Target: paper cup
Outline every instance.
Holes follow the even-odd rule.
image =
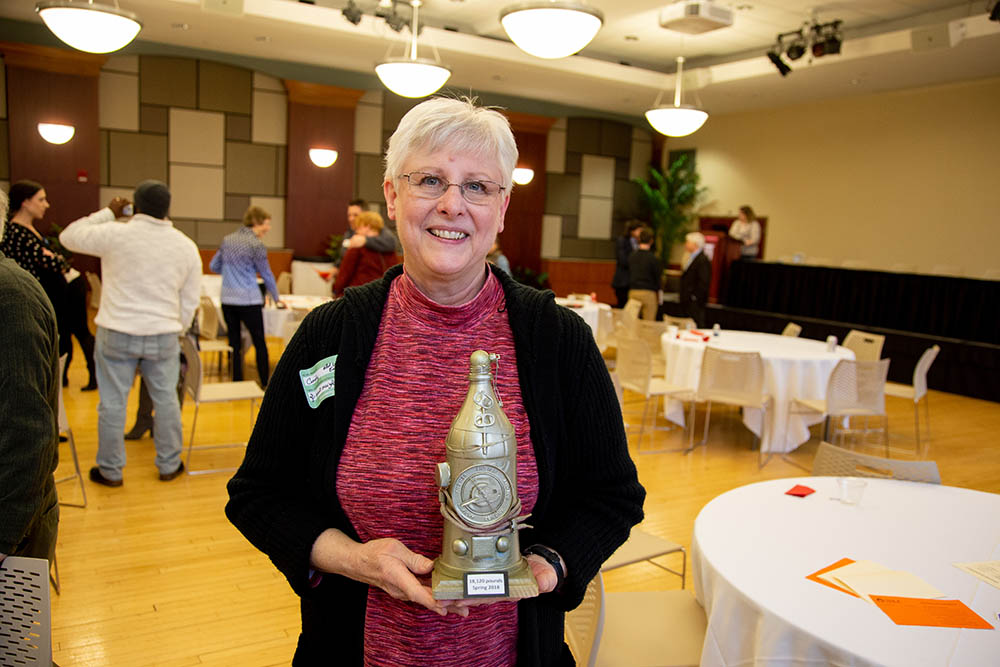
[[[839,498],[840,502],[850,505],[857,505],[860,503],[867,485],[866,481],[862,479],[853,477],[843,477],[838,479],[840,494]]]

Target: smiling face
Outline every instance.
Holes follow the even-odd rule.
[[[472,204],[464,199],[459,187],[450,187],[439,199],[424,199],[415,195],[405,177],[383,183],[389,218],[397,221],[397,229],[404,253],[404,269],[425,295],[442,304],[457,304],[466,302],[476,294],[485,280],[485,258],[497,236],[503,229],[504,216],[509,202],[509,188],[501,191],[486,204]],[[486,180],[507,184],[498,163],[479,156],[443,148],[432,152],[415,150],[403,163],[401,174],[417,171],[435,175],[450,183],[459,184],[472,180]]]
[[[36,192],[34,196],[22,202],[21,210],[27,212],[31,217],[33,221],[41,219],[50,205],[47,199],[46,192],[43,188]]]

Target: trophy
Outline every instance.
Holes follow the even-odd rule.
[[[464,403],[452,423],[445,442],[447,461],[437,464],[436,476],[441,512],[444,518],[443,549],[435,564],[432,576],[433,597],[440,600],[483,597],[521,598],[537,595],[538,589],[532,571],[520,552],[518,531],[525,517],[521,517],[521,503],[517,495],[515,430],[504,413],[496,390],[491,365],[499,361],[499,356],[478,349],[470,355],[469,386]]]

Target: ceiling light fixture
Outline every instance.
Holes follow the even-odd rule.
[[[793,61],[797,60],[803,56],[807,49],[806,39],[801,30],[785,33],[779,36],[779,43],[781,43],[785,37],[791,38],[791,41],[785,49],[785,53],[788,58]]]
[[[338,153],[336,150],[320,148],[309,148],[309,154],[310,160],[318,167],[325,168],[329,167],[337,161]]]
[[[708,113],[692,105],[681,104],[682,94],[683,66],[684,60],[683,56],[678,56],[675,92],[673,105],[659,106],[663,93],[662,89],[654,104],[654,108],[645,112],[646,119],[655,130],[665,135],[675,137],[687,136],[698,130],[706,121],[708,117]]]
[[[603,24],[603,13],[577,0],[542,0],[518,3],[504,8],[500,14],[500,21],[509,38],[523,51],[538,58],[553,59],[567,57],[583,49],[595,36]]]
[[[833,55],[841,53],[842,37],[840,33],[840,26],[842,21],[836,20],[825,24],[815,24],[812,28],[812,53],[814,57],[821,57],[827,55]]]
[[[120,9],[116,0],[114,6],[96,3],[67,0],[48,0],[36,4],[35,9],[45,24],[55,36],[68,45],[78,50],[93,53],[106,53],[119,50],[131,42],[143,27],[137,14]]]
[[[75,133],[75,127],[72,125],[56,123],[38,123],[37,128],[39,133],[43,139],[49,143],[59,145],[64,144],[71,140]]]
[[[360,24],[363,14],[361,10],[353,0],[349,0],[347,7],[341,10],[342,14],[347,21],[354,25]]]
[[[534,170],[530,168],[518,167],[513,170],[512,179],[515,184],[521,185],[525,185],[529,183],[533,180]]]
[[[452,71],[435,60],[417,58],[418,8],[422,5],[422,0],[411,0],[412,14],[410,56],[406,58],[394,58],[381,62],[375,67],[376,73],[381,81],[389,90],[402,97],[417,98],[429,96],[441,88],[451,75]]]

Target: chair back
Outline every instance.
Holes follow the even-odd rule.
[[[641,339],[645,341],[650,352],[653,366],[656,370],[653,372],[653,376],[661,376],[665,373],[666,360],[663,345],[662,337],[666,332],[666,323],[658,321],[640,320],[637,323],[636,331]]]
[[[652,373],[652,356],[647,345],[642,339],[629,335],[624,329],[619,332],[618,339],[616,370],[622,387],[641,394],[648,398]]]
[[[220,328],[220,321],[218,316],[218,312],[210,297],[203,295],[200,298],[198,314],[198,323],[200,336],[206,339],[213,340],[219,338]]]
[[[577,664],[581,667],[594,667],[599,651],[604,621],[604,589],[602,576],[599,571],[587,586],[583,600],[577,608],[567,613],[565,617],[565,639]]]
[[[890,360],[884,359],[877,361],[858,361],[842,359],[833,370],[827,384],[827,412],[832,415],[849,415],[854,414],[885,415],[885,387]]]
[[[793,322],[789,322],[784,329],[781,334],[783,336],[798,337],[802,330],[801,326]]]
[[[628,330],[633,333],[637,332],[640,315],[642,309],[642,305],[640,301],[633,299],[629,299],[622,310],[623,312],[623,322]]]
[[[102,294],[102,285],[100,277],[94,272],[87,271],[85,275],[91,290],[90,307],[95,308],[99,308]]]
[[[277,287],[279,294],[291,294],[292,288],[292,274],[287,271],[282,271],[277,278]]]
[[[614,345],[614,319],[612,309],[608,308],[598,308],[598,325],[596,335],[596,341],[599,349],[603,352],[609,347]]]
[[[49,563],[47,559],[10,556],[0,562],[0,651],[0,665],[52,665],[51,634],[51,612],[49,582]]]
[[[919,402],[927,392],[927,372],[939,353],[940,349],[939,345],[933,345],[924,352],[918,361],[914,370],[913,378],[914,402]]]
[[[58,429],[62,432],[68,432],[70,428],[64,402],[62,387],[58,388]],[[59,358],[59,373],[58,378],[62,378],[67,361],[68,355],[64,353]]]
[[[196,402],[200,402],[200,388],[203,382],[203,370],[199,351],[195,345],[194,341],[187,335],[180,336],[181,350],[187,365],[187,369],[184,375],[184,387]]]
[[[665,315],[663,317],[663,323],[667,326],[674,325],[672,326],[677,326],[680,331],[683,331],[696,328],[696,323],[692,318],[680,317],[676,317]]]
[[[709,346],[704,351],[697,394],[698,400],[709,400],[739,404],[751,404],[759,402],[763,396],[764,378],[764,369],[761,355],[757,352],[739,352],[720,349]]]
[[[812,474],[816,476],[847,476],[891,479],[940,484],[941,480],[939,471],[935,461],[915,461],[884,458],[860,453],[838,447],[826,442],[821,442],[814,460]]]
[[[852,329],[847,335],[842,345],[855,353],[855,359],[859,361],[878,361],[881,356],[881,352],[885,338],[884,336]]]

